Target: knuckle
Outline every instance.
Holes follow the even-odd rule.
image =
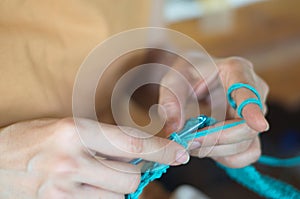
[[[128,190],[128,193],[131,193],[136,191],[139,186],[139,185],[141,181],[141,175],[139,174],[134,174],[130,180],[130,186]]]
[[[260,148],[257,148],[252,151],[250,157],[251,155],[250,159],[251,163],[253,163],[257,161],[261,155],[261,151]]]
[[[60,120],[56,123],[55,131],[54,129],[54,135],[55,143],[63,147],[69,147],[76,146],[73,144],[79,141],[78,133],[77,135],[75,123],[73,119],[71,118],[65,118]]]
[[[160,162],[165,162],[169,160],[170,158],[170,154],[171,154],[169,149],[168,146],[164,146],[160,149],[162,150],[157,151],[160,153],[160,157],[158,158],[160,158]],[[172,160],[169,161],[175,162],[176,160],[175,156]]]
[[[61,199],[71,199],[71,196],[66,194],[67,193],[64,193],[61,191],[57,189],[54,188],[49,190],[45,193],[44,192],[42,199],[54,199],[52,198]]]
[[[243,136],[244,140],[248,140],[251,139],[251,140],[257,137],[259,133],[260,132],[258,132],[250,127],[251,126],[246,125],[245,128],[246,129],[243,129],[244,136],[243,134]]]
[[[228,157],[224,157],[223,160],[225,162],[226,166],[230,167],[231,168],[240,168],[244,167],[244,164],[238,161],[239,160],[235,157],[237,156],[226,156]]]
[[[254,130],[253,129],[249,127],[249,129],[247,133],[247,137],[244,138],[247,139],[253,139],[257,137],[259,133],[258,131]]]
[[[262,79],[262,84],[261,84],[263,88],[265,91],[266,92],[268,93],[269,91],[269,85],[263,80]]]
[[[265,116],[268,111],[268,107],[266,103],[264,103],[263,108],[263,113]]]
[[[265,99],[266,97],[269,93],[270,89],[268,84],[264,81],[262,80],[263,83],[261,85],[262,88],[264,93]]]
[[[175,85],[176,85],[176,81],[174,81],[178,78],[174,78],[175,75],[175,77],[179,75],[173,71],[170,71],[161,79],[160,84],[160,85],[164,85],[171,86],[171,87]],[[164,87],[161,87],[161,89],[164,89]]]
[[[166,97],[162,100],[164,101],[161,101],[161,105],[164,107],[169,108],[177,107],[179,103],[178,102],[175,98],[168,96],[170,97]]]
[[[227,143],[227,142],[232,140],[233,139],[231,134],[229,133],[220,132],[219,136],[215,138],[215,141],[216,145],[221,145],[225,143],[226,145]]]
[[[69,118],[64,118],[58,121],[57,120],[57,125],[60,130],[66,130],[64,131],[74,130],[75,126],[75,122],[73,118],[67,117]]]
[[[253,64],[248,60],[242,57],[237,56],[234,56],[230,57],[223,59],[220,65],[223,68],[227,68],[229,69],[235,67],[240,67],[245,65],[246,66],[251,68],[251,69],[253,68]]]
[[[69,157],[60,157],[56,163],[53,167],[54,172],[57,173],[64,175],[73,175],[78,173],[80,169],[80,166],[78,162],[75,158]]]
[[[247,151],[247,149],[248,149],[252,142],[252,140],[248,141],[250,140],[246,141],[244,141],[240,143],[239,142],[236,146],[236,151],[237,153],[241,153]]]
[[[129,136],[128,138],[129,142],[128,143],[130,144],[126,146],[128,146],[128,150],[130,153],[139,154],[143,153],[144,149],[144,141],[143,139],[132,136]]]
[[[254,149],[256,150],[249,151],[245,154],[229,156],[224,157],[223,160],[227,166],[231,167],[232,168],[241,168],[253,163],[257,161],[261,154],[261,150],[259,149]],[[246,159],[245,157],[246,155]]]
[[[124,140],[121,145],[121,148],[126,151],[125,152],[134,154],[139,155],[149,151],[145,151],[150,147],[145,146],[148,145],[150,145],[152,142],[152,135],[149,134],[139,130],[139,129],[134,128],[130,127],[124,127],[123,129],[124,133],[124,137],[122,139]]]
[[[120,194],[116,195],[114,195],[113,198],[116,199],[125,199],[125,196]],[[106,195],[105,197],[103,197],[104,198],[106,199]],[[102,199],[102,198],[101,196],[101,199]]]
[[[204,147],[200,148],[197,155],[199,158],[203,158],[208,157],[211,153],[212,155],[213,150],[214,152],[216,147],[212,146],[213,147]]]
[[[54,183],[48,181],[40,186],[37,191],[37,198],[42,199],[54,199],[52,198],[59,199],[70,199],[72,198],[70,194],[69,194],[67,189]]]
[[[240,65],[238,66],[242,65],[245,65],[249,67],[253,68],[253,66],[252,62],[245,58],[237,56],[233,56],[229,58],[230,63],[232,63],[234,65]]]

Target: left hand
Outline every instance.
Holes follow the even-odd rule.
[[[261,153],[261,149],[258,134],[269,129],[269,125],[264,115],[266,112],[266,107],[265,103],[269,88],[267,85],[253,70],[252,63],[245,59],[238,57],[232,57],[224,59],[220,59],[216,61],[218,72],[216,76],[221,80],[219,84],[213,86],[213,92],[227,92],[227,90],[233,83],[245,83],[255,87],[261,96],[263,106],[263,111],[255,104],[246,105],[242,112],[243,118],[246,122],[237,126],[209,135],[195,139],[190,146],[190,154],[199,157],[210,157],[222,164],[234,168],[238,168],[243,167],[256,161],[259,157]],[[178,99],[186,106],[191,91],[183,86],[183,84],[175,79],[170,71],[163,77],[162,81],[166,86],[160,88],[159,103],[165,109],[166,117],[165,130],[168,134],[179,130],[183,127],[184,123],[190,116],[184,113],[184,107],[180,106]],[[192,88],[200,101],[204,99],[209,95],[208,90],[205,84],[215,84],[216,81],[211,80],[206,82],[202,77],[194,75],[195,70],[183,64],[176,64],[173,68],[183,75],[189,82]],[[257,98],[249,89],[241,88],[232,92],[232,97],[237,104],[237,106],[247,98]],[[225,123],[231,123],[241,119],[233,108],[228,105]],[[177,99],[175,96],[170,90],[176,93]]]

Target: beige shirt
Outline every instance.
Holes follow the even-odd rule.
[[[111,35],[121,31],[137,27],[141,27],[149,25],[150,21],[151,0],[34,0],[28,0],[24,1],[16,0],[1,0],[0,13],[0,95],[0,127],[8,125],[19,121],[47,117],[60,117],[71,116],[72,112],[71,107],[72,90],[75,76],[78,69],[83,60],[92,48]]]

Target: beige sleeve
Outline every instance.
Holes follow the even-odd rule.
[[[18,121],[44,117],[58,117],[69,116],[71,113],[71,100],[73,83],[78,68],[88,53],[92,49],[99,43],[111,35],[127,29],[146,26],[150,24],[149,20],[152,0],[106,0],[28,0],[24,1],[16,0],[8,0],[6,1],[1,1],[0,12],[0,65],[1,69],[0,86],[0,126],[7,125]]]

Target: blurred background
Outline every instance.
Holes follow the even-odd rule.
[[[246,0],[168,0],[165,7],[165,17],[169,28],[177,30],[188,35],[197,41],[211,54],[218,57],[223,57],[235,55],[244,57],[252,61],[256,70],[269,84],[271,88],[270,96],[270,100],[281,104],[286,108],[294,110],[300,107],[300,81],[298,77],[300,74],[300,1],[294,0],[276,0],[268,1]]]
[[[212,55],[217,57],[236,56],[242,56],[253,62],[256,71],[270,85],[270,92],[268,102],[269,109],[268,116],[271,127],[270,131],[262,135],[263,154],[279,157],[289,157],[300,155],[300,29],[300,0],[273,0],[269,1],[247,0],[167,0],[164,12],[164,17],[168,27],[186,34],[197,41]],[[172,191],[181,184],[189,184],[200,189],[211,198],[235,198],[254,199],[260,197],[232,181],[210,160],[206,159],[201,160],[191,159],[192,164],[182,167],[174,167],[160,180],[168,190]],[[261,172],[288,182],[300,189],[300,168],[272,168],[259,165],[255,165]]]

